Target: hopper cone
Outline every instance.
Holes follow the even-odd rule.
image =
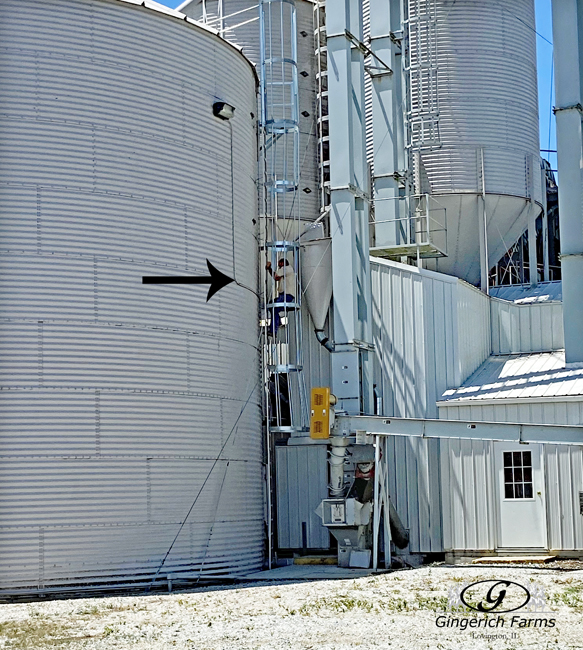
[[[332,294],[332,263],[331,238],[324,238],[302,243],[301,274],[302,287],[309,311],[316,329],[323,330]]]

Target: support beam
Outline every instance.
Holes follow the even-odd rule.
[[[488,238],[486,199],[486,195],[484,155],[484,151],[481,147],[480,154],[481,176],[481,187],[482,191],[481,200],[478,198],[479,205],[478,214],[479,223],[478,225],[479,233],[480,255],[480,287],[482,292],[489,296],[489,261]]]
[[[537,244],[536,229],[536,220],[540,212],[540,207],[532,201],[529,207],[528,224],[528,241],[529,263],[529,279],[530,285],[534,287],[538,284],[537,257],[536,242]]]
[[[489,265],[488,261],[489,255],[488,251],[487,228],[487,216],[485,192],[481,197],[477,197],[478,205],[478,232],[480,251],[480,288],[483,293],[489,296]]]
[[[542,236],[543,258],[543,278],[544,282],[550,281],[549,254],[548,227],[548,216],[547,193],[547,184],[545,167],[543,166],[541,170],[542,178],[541,184],[542,190],[543,209],[542,216]]]
[[[583,152],[582,123],[583,109],[582,105],[583,17],[583,0],[553,0],[553,20],[556,120],[559,182],[559,214],[560,220],[563,314],[566,363],[583,362]]]
[[[373,154],[374,158],[373,197],[375,208],[375,246],[395,245],[405,243],[400,236],[399,224],[404,226],[405,222],[396,220],[406,216],[406,202],[399,199],[399,176],[406,168],[405,151],[406,153],[403,113],[402,57],[401,42],[390,36],[396,32],[401,32],[403,23],[402,8],[402,0],[370,0],[370,49],[392,69],[393,75],[372,76]]]
[[[339,401],[339,408],[353,414],[373,412],[372,375],[371,285],[369,258],[369,187],[365,143],[364,53],[352,40],[362,41],[362,3],[358,0],[328,0],[326,7],[326,22],[327,36],[331,205],[330,224],[332,243],[333,287],[333,315],[335,351],[332,355],[332,389]]]
[[[370,435],[407,436],[411,437],[503,441],[577,445],[583,446],[583,426],[501,423],[493,422],[400,418],[376,416],[348,416],[338,415],[334,427],[335,435],[344,436],[356,435],[357,431]]]

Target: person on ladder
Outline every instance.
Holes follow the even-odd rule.
[[[295,298],[296,284],[295,272],[289,262],[286,258],[279,258],[277,272],[273,273],[271,262],[267,262],[266,269],[276,282],[276,293],[277,295],[273,301],[275,303],[283,303],[294,302]],[[275,336],[281,324],[281,312],[285,311],[285,307],[274,307],[272,310],[271,322],[268,330],[269,334]]]

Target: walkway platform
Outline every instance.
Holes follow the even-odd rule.
[[[555,560],[556,556],[535,555],[533,556],[507,556],[503,557],[495,556],[489,556],[473,559],[471,564],[479,564],[483,565],[496,564],[541,564],[551,562]]]

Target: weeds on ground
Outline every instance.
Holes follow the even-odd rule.
[[[554,604],[565,605],[578,612],[583,611],[583,584],[571,584],[558,594],[554,594],[550,599]]]
[[[343,613],[355,610],[370,612],[374,608],[374,604],[370,601],[343,594],[333,596],[320,598],[311,602],[305,603],[297,610],[300,615],[307,616],[320,613],[325,610],[336,613]]]
[[[448,604],[448,598],[445,596],[425,596],[418,594],[416,596],[416,602],[419,609],[428,610],[436,612],[440,611],[446,611]]]
[[[392,613],[397,612],[405,612],[410,610],[409,603],[405,599],[397,598],[390,599],[392,600],[382,602],[381,607],[384,611],[387,611]]]
[[[88,605],[83,608],[76,610],[75,614],[83,616],[106,616],[115,612],[126,612],[130,611],[133,612],[144,611],[148,608],[143,604],[138,606],[138,603],[127,603],[129,604],[112,602],[107,602],[101,606],[95,605]]]
[[[48,645],[55,647],[63,646],[80,637],[74,637],[70,628],[57,623],[36,618],[31,618],[24,621],[11,621],[0,623],[0,642],[4,648],[17,650],[33,649]]]

